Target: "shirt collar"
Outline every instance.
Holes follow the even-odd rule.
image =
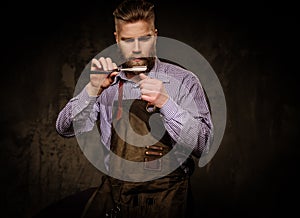
[[[170,81],[169,77],[166,74],[163,70],[162,63],[158,58],[156,58],[154,67],[152,69],[149,73],[148,75],[149,77],[158,79],[165,83],[169,83]]]

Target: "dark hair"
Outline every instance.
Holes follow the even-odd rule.
[[[120,3],[113,13],[115,19],[120,20],[131,23],[134,22],[141,20],[147,21],[151,21],[151,19],[154,23],[155,15],[154,10],[154,6],[152,3],[148,2],[145,0],[124,0],[124,1]]]

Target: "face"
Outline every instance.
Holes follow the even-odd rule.
[[[125,67],[140,66],[144,65],[148,66],[148,69],[153,67],[155,54],[156,38],[157,34],[157,30],[154,29],[154,25],[150,22],[140,21],[133,23],[126,23],[119,21],[116,26],[117,30],[115,33],[116,40],[124,58],[125,58]]]

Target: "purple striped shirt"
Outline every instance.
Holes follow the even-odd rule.
[[[199,158],[203,153],[207,153],[213,137],[213,127],[209,109],[203,89],[199,80],[195,74],[178,66],[168,63],[156,59],[155,65],[148,75],[149,77],[158,79],[162,81],[169,96],[169,99],[160,110],[160,114],[163,119],[164,126],[173,140],[173,144],[179,143],[192,149],[192,154]],[[99,97],[93,97],[89,96],[85,88],[76,96],[71,99],[59,113],[56,123],[57,132],[62,136],[67,137],[71,137],[84,132],[87,132],[93,129],[97,119],[100,119],[101,142],[109,149],[110,147],[112,116],[112,102],[118,98],[118,82],[120,78],[124,80],[123,91],[123,99],[140,99],[140,90],[137,84],[127,78],[122,71],[115,79],[114,83],[109,87],[103,91]],[[177,157],[183,168],[188,171],[188,167],[183,163],[187,156],[178,154]],[[109,157],[108,154],[104,161],[108,170],[108,163]],[[76,129],[73,128],[73,121],[76,122]]]

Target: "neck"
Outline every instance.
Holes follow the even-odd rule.
[[[128,72],[126,73],[125,74],[128,79],[134,78],[132,77],[139,75],[137,74]]]
[[[133,82],[137,83],[141,80],[139,74],[142,73],[142,72],[138,72],[136,73],[132,72],[128,72],[125,74],[128,79],[133,81]],[[143,73],[149,74],[145,72],[144,72]]]

